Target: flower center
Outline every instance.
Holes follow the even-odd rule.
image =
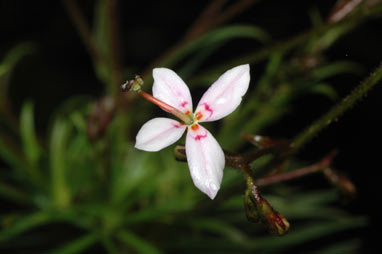
[[[191,129],[194,131],[197,131],[199,129],[199,125],[196,123],[195,123],[191,125]]]
[[[199,111],[195,114],[194,119],[194,121],[196,121],[200,120],[203,116],[203,114]]]

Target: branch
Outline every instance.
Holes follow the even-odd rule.
[[[93,38],[88,25],[75,0],[62,0],[64,6],[71,20],[80,36],[89,54],[93,59],[95,62],[99,62],[103,60],[104,58],[101,53],[97,48],[97,46]]]
[[[107,0],[107,11],[109,30],[110,43],[111,63],[111,67],[113,79],[115,86],[119,86],[123,81],[122,72],[123,72],[121,56],[121,46],[119,34],[118,15],[117,17],[116,4],[117,6],[116,0]]]
[[[298,178],[314,173],[322,171],[328,168],[332,161],[332,160],[336,154],[336,151],[332,151],[331,153],[326,156],[318,162],[312,165],[284,173],[268,176],[261,178],[257,179],[256,182],[257,186],[261,187],[270,185],[276,183],[282,182]]]

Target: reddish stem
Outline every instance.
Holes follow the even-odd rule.
[[[140,96],[149,101],[153,103],[158,106],[165,111],[172,114],[181,120],[186,124],[189,125],[193,123],[193,121],[192,117],[182,112],[170,105],[152,96],[152,95],[145,92],[141,90],[137,91]]]
[[[276,183],[298,178],[306,175],[324,170],[329,167],[333,158],[336,154],[336,151],[332,151],[332,152],[319,161],[319,162],[312,165],[285,173],[268,176],[261,178],[256,180],[256,185],[259,186],[265,186]]]
[[[153,103],[158,106],[165,111],[169,113],[171,113],[176,110],[178,110],[168,104],[160,100],[145,92],[141,90],[141,91],[138,92],[139,95],[145,99]]]

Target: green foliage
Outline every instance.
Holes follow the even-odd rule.
[[[1,216],[0,244],[8,244],[4,250],[18,249],[15,242],[47,225],[58,223],[72,226],[76,236],[60,239],[59,244],[45,253],[81,253],[100,245],[108,253],[141,253],[145,254],[176,253],[276,253],[351,229],[364,227],[369,223],[364,216],[355,217],[337,206],[338,193],[332,190],[306,190],[282,184],[267,188],[264,195],[273,207],[291,221],[291,231],[285,237],[276,237],[265,234],[264,227],[246,221],[243,205],[243,179],[239,173],[227,168],[218,198],[211,202],[194,187],[185,163],[175,161],[171,147],[155,154],[134,149],[134,138],[138,124],[151,118],[150,106],[143,106],[138,113],[115,109],[105,131],[91,139],[89,132],[89,117],[95,113],[101,120],[107,112],[107,107],[100,110],[91,98],[71,98],[57,110],[46,133],[40,136],[36,133],[34,102],[25,101],[16,120],[10,120],[12,113],[7,105],[9,78],[16,62],[32,48],[25,44],[13,48],[0,63],[0,157],[6,164],[0,179],[0,197],[21,206],[20,211],[12,211]],[[268,127],[276,125],[279,119],[293,112],[295,100],[306,94],[315,93],[337,102],[339,96],[331,78],[343,74],[364,74],[361,64],[345,61],[331,61],[325,57],[325,52],[340,38],[377,12],[377,9],[334,24],[323,24],[316,13],[311,14],[314,26],[311,31],[282,42],[274,43],[264,29],[251,25],[229,25],[210,30],[193,40],[185,42],[160,62],[161,66],[171,67],[178,66],[182,76],[193,84],[203,85],[212,83],[227,67],[239,64],[266,62],[265,71],[251,81],[251,87],[240,108],[224,120],[216,136],[223,147],[235,151],[245,148],[243,140],[239,138],[241,133],[259,133]],[[95,6],[92,38],[100,54],[92,59],[96,77],[104,85],[106,96],[115,95],[116,91],[113,69],[112,39],[106,1],[99,0]],[[295,139],[298,148],[307,142],[323,128],[348,109],[369,90],[382,79],[382,68],[380,67],[349,96]],[[262,49],[246,53],[221,65],[212,66],[202,73],[197,72],[198,68],[226,43],[245,39],[257,40],[266,44]],[[362,244],[361,240],[343,237],[341,244],[323,245],[318,253],[354,253]],[[270,166],[271,158],[265,157],[253,163],[260,172]],[[42,233],[37,242],[43,246],[56,237]],[[303,163],[292,157],[290,165]],[[146,83],[150,83],[151,77],[146,77]]]

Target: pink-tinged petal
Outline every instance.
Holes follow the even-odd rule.
[[[153,71],[154,84],[152,90],[153,92],[153,96],[161,100],[179,110],[184,113],[192,113],[192,98],[189,89],[182,79],[173,71],[169,69],[165,68],[155,68]]]
[[[209,89],[205,92],[200,101],[195,112],[196,117],[198,118],[199,122],[205,122],[214,121],[222,118],[233,112],[239,105],[241,103],[242,97],[246,92],[248,88],[250,79],[250,68],[248,64],[238,66],[227,71],[214,82]]]
[[[158,151],[174,143],[180,139],[185,130],[187,126],[177,121],[167,118],[154,118],[143,125],[137,134],[135,148],[146,151],[151,151],[153,152]]]
[[[215,139],[208,130],[197,124],[188,127],[188,131],[186,139],[186,152],[188,164],[193,181],[196,187],[206,194],[213,200],[220,188],[223,175],[223,171],[225,166],[225,158],[223,150]]]

